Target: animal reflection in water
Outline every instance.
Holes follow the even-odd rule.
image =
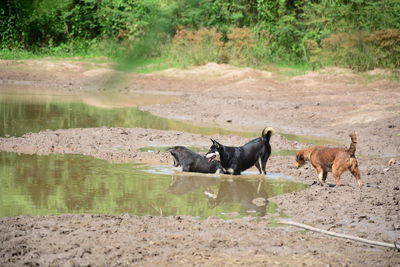
[[[240,203],[243,208],[248,212],[254,212],[259,216],[264,216],[266,213],[267,202],[268,197],[264,185],[264,179],[255,180],[233,179],[225,180],[221,180],[221,178],[209,177],[190,175],[172,175],[172,179],[167,192],[177,195],[183,195],[198,190],[204,190],[204,193],[207,199],[209,208],[214,208],[219,205],[231,203]]]

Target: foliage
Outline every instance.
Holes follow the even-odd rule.
[[[178,29],[172,41],[169,53],[168,54],[169,59],[181,65],[198,65],[213,61],[216,62],[222,62],[223,56],[222,51],[223,43],[221,40],[222,34],[218,32],[213,28],[210,29],[202,28],[200,30],[194,31],[182,29]]]
[[[253,33],[246,27],[241,28],[233,28],[227,35],[228,42],[227,40],[225,47],[225,54],[228,59],[229,57],[229,63],[240,65],[257,65],[258,59],[255,54],[255,50],[257,43],[257,36]]]
[[[333,34],[323,39],[320,46],[314,41],[307,41],[310,57],[310,61],[315,64],[325,65],[329,62],[336,65],[341,65],[363,71],[372,69],[377,66],[388,68],[396,68],[400,67],[400,57],[394,55],[400,55],[400,30],[396,29],[386,29],[369,33],[365,32],[339,33]]]
[[[97,52],[116,58],[124,58],[123,66],[145,62],[150,58],[164,58],[179,64],[201,64],[208,61],[227,62],[232,64],[257,66],[268,63],[301,64],[307,63],[316,67],[328,64],[342,65],[361,70],[377,67],[399,68],[399,57],[396,30],[400,30],[400,0],[333,0],[325,1],[281,0],[277,1],[259,0],[125,0],[22,0],[18,1],[4,0],[0,5],[0,48],[2,53],[7,50],[18,51],[22,49],[38,53],[65,54],[81,54]],[[388,38],[395,43],[388,46]]]

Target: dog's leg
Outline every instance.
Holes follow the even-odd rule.
[[[360,176],[360,172],[357,165],[357,161],[356,163],[351,165],[349,169],[352,174],[356,179],[357,182],[360,187],[362,186],[362,181]]]
[[[326,181],[328,173],[325,169],[323,172],[323,176],[322,178],[324,185],[326,182]]]
[[[265,161],[262,162],[262,169],[264,173],[265,175],[266,173],[266,164],[268,160],[268,156]]]
[[[324,171],[322,167],[318,166],[317,165],[316,169],[320,185],[322,186],[324,183],[324,178],[323,180],[324,175]]]
[[[255,164],[255,165],[261,175],[262,172],[261,166],[258,160]]]
[[[265,164],[263,167],[261,156],[260,156],[258,160],[258,162],[259,170],[260,174],[264,175],[266,174],[265,171]]]
[[[349,167],[346,163],[341,160],[335,160],[332,166],[332,173],[335,180],[337,186],[341,186],[340,178],[343,173],[348,169],[349,169]]]
[[[341,186],[340,177],[344,171],[342,168],[338,167],[335,167],[333,164],[332,169],[332,174],[335,180],[336,184],[336,186]]]
[[[264,174],[267,174],[266,169],[266,165],[269,158],[269,155],[268,155],[263,159],[261,161],[261,166]]]
[[[321,186],[322,184],[323,186],[323,171],[320,171],[318,174],[318,178]]]
[[[268,161],[271,154],[271,150],[270,148],[265,152],[262,162],[262,168],[265,174],[267,174],[266,169],[266,165]]]
[[[342,185],[340,181],[340,176],[337,172],[333,172],[333,176],[335,180],[336,186],[341,186]]]

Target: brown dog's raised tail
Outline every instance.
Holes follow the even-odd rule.
[[[357,137],[355,132],[354,132],[349,135],[351,139],[351,143],[349,148],[348,150],[349,155],[350,153],[350,157],[355,157],[356,147],[357,141]]]

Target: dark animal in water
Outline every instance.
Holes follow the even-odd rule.
[[[212,173],[224,173],[222,166],[220,162],[216,160],[212,161],[208,161],[205,157],[183,146],[176,146],[168,149],[167,151],[171,153],[174,158],[174,167],[180,168],[182,171],[187,172]]]

